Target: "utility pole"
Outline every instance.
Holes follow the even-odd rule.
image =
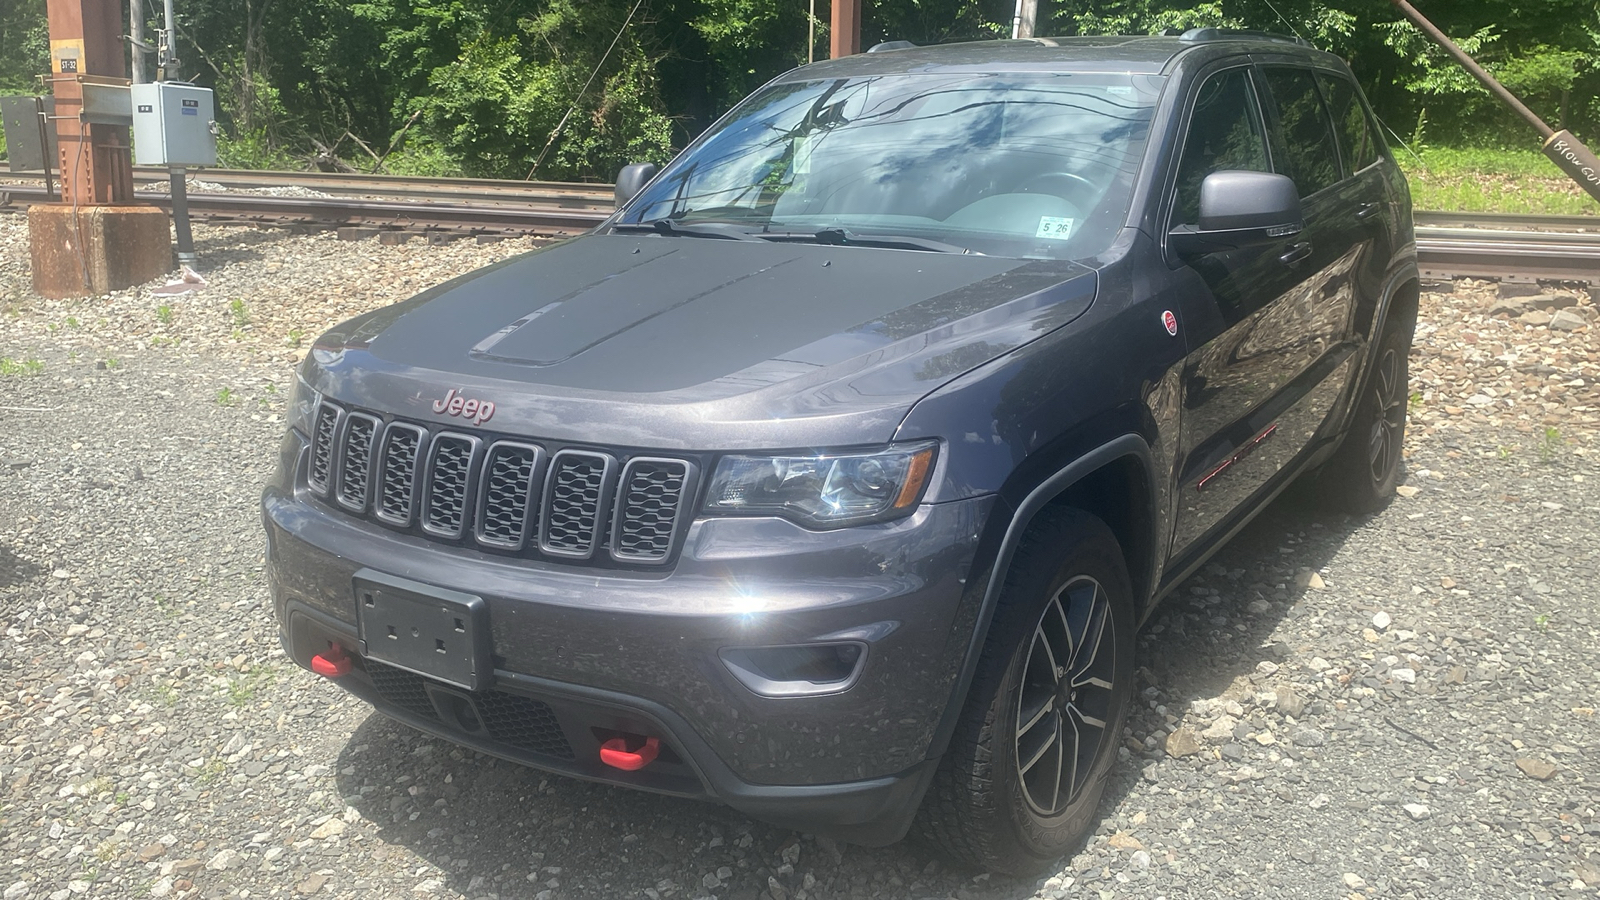
[[[132,84],[146,83],[144,57],[150,49],[144,38],[144,0],[129,0],[129,31],[128,42],[130,46],[131,76]]]
[[[1536,129],[1544,139],[1542,149],[1546,156],[1596,199],[1600,201],[1600,158],[1568,131],[1554,129],[1530,109],[1409,3],[1404,0],[1392,0],[1395,6],[1428,37],[1437,43],[1495,96]]]
[[[861,53],[861,0],[832,0],[832,9],[830,39],[830,59]]]
[[[29,208],[30,250],[35,291],[51,298],[103,293],[143,282],[167,271],[172,260],[166,213],[155,206],[134,206],[129,130],[132,119],[125,58],[120,37],[122,20],[120,0],[46,0],[51,55],[48,81],[54,94],[58,169],[61,175],[62,203],[38,204]]]
[[[1038,0],[1017,0],[1013,22],[1012,39],[1025,39],[1034,37],[1036,25]]]

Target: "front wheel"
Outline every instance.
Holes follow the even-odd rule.
[[[1316,478],[1315,488],[1325,506],[1356,514],[1380,511],[1392,498],[1401,476],[1404,438],[1409,396],[1409,357],[1415,318],[1398,309],[1387,321],[1375,347],[1371,370],[1357,400],[1356,412],[1339,449]]]
[[[1118,543],[1103,522],[1078,510],[1047,511],[1023,539],[1004,587],[961,720],[919,816],[921,834],[976,867],[1013,875],[1036,874],[1068,851],[1090,830],[1113,762],[1132,693],[1134,637],[1133,603],[1126,568]]]

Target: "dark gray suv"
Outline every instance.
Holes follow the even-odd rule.
[[[465,276],[330,330],[305,359],[277,473],[263,496],[271,591],[289,656],[413,727],[500,757],[572,776],[719,802],[773,823],[883,844],[917,828],[972,864],[1008,872],[1038,870],[1090,829],[1132,698],[1135,631],[1158,601],[1295,479],[1347,510],[1378,509],[1398,480],[1418,282],[1408,191],[1345,64],[1290,39],[1203,29],[1180,36],[1013,41],[880,51],[795,69],[753,94],[664,169],[631,166],[618,181],[619,211],[591,234]]]

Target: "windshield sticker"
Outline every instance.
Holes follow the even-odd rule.
[[[1075,223],[1075,219],[1058,217],[1042,216],[1039,222],[1036,237],[1057,240],[1065,240],[1069,238]]]

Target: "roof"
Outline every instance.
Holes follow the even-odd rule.
[[[1103,36],[996,40],[882,50],[814,63],[786,73],[779,81],[798,81],[838,77],[855,77],[894,74],[948,74],[1010,72],[1122,72],[1153,75],[1162,73],[1176,56],[1203,47],[1224,48],[1235,51],[1297,49],[1316,54],[1295,39],[1252,32],[1234,32],[1218,29],[1198,29],[1181,36]]]

